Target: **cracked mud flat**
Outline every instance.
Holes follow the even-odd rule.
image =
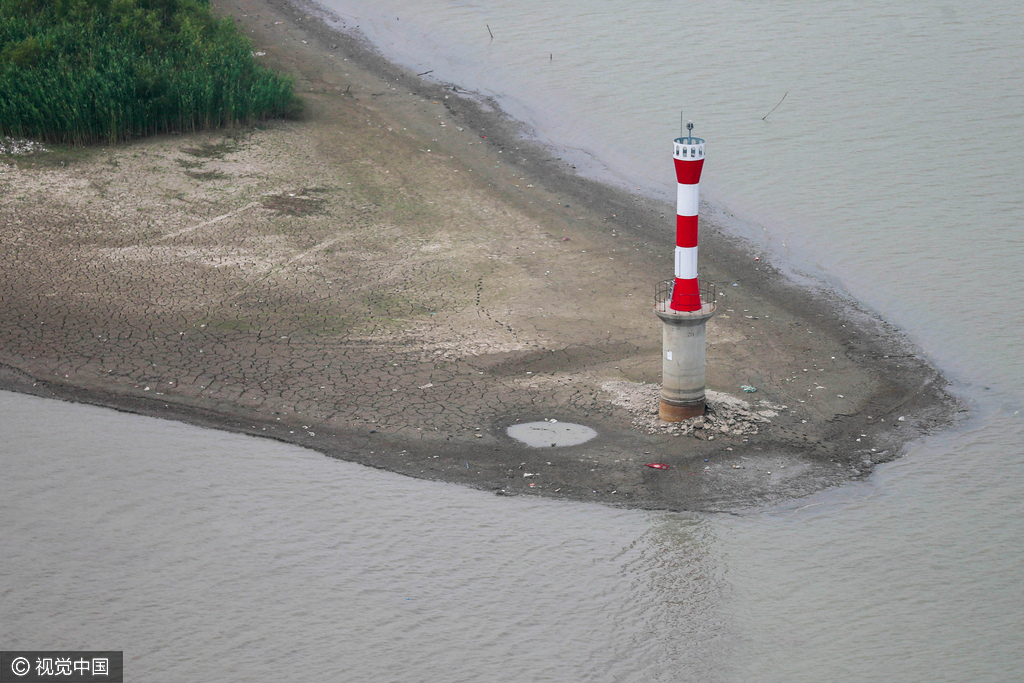
[[[0,387],[290,441],[337,457],[418,477],[456,482],[509,495],[540,495],[652,508],[731,511],[803,495],[869,473],[874,464],[894,458],[908,439],[949,422],[956,407],[943,391],[943,379],[888,326],[836,297],[801,290],[702,222],[702,278],[729,285],[708,328],[708,385],[716,411],[698,425],[662,426],[651,412],[660,379],[660,322],[652,312],[653,285],[671,275],[671,210],[580,178],[543,150],[530,145],[490,104],[460,99],[446,86],[422,82],[387,63],[354,39],[333,33],[308,14],[276,0],[214,3],[252,37],[267,63],[295,74],[307,111],[302,121],[273,121],[251,129],[143,140],[130,145],[0,156]],[[579,446],[539,449],[520,444],[505,434],[511,424],[552,419],[592,426],[599,436]],[[665,472],[643,467],[653,460],[671,465]]]

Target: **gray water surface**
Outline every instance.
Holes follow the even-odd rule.
[[[0,480],[0,523],[5,545],[0,585],[0,641],[5,649],[116,649],[125,651],[126,681],[236,680],[453,681],[678,680],[675,669],[683,663],[696,680],[708,680],[733,643],[722,609],[727,594],[707,520],[691,516],[625,511],[594,505],[505,498],[452,485],[420,481],[334,460],[292,446],[99,409],[0,392],[2,476]]]

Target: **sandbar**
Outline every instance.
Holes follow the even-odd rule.
[[[672,275],[673,207],[582,177],[553,151],[536,144],[493,101],[397,68],[356,36],[334,32],[314,15],[282,0],[213,2],[255,41],[261,60],[294,76],[306,107],[301,118],[197,135],[165,135],[125,144],[0,158],[0,388],[87,403],[291,442],[334,457],[425,479],[449,481],[505,495],[537,496],[670,510],[737,511],[791,500],[868,474],[923,433],[950,424],[959,409],[940,373],[890,324],[836,293],[799,286],[709,220],[701,224],[701,277],[718,285],[718,313],[708,325],[707,376],[715,413],[695,425],[665,426],[653,414],[660,378],[661,324],[652,312],[654,285]],[[579,445],[535,449],[507,436],[509,425],[543,420],[577,423],[595,428],[598,437]]]

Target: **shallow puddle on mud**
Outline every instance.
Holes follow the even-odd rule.
[[[571,446],[580,444],[590,440],[598,434],[595,430],[587,426],[571,423],[541,421],[513,425],[507,428],[507,434],[514,439],[533,447]]]

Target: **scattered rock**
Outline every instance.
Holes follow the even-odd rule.
[[[678,435],[699,435],[704,438],[699,432],[713,430],[730,435],[752,435],[758,433],[758,425],[767,423],[782,411],[787,410],[787,406],[773,404],[766,400],[758,400],[756,409],[749,402],[721,392],[707,391],[706,396],[709,412],[705,415],[675,423],[662,422],[659,418],[660,385],[655,383],[638,383],[620,380],[613,380],[602,383],[601,388],[612,395],[611,403],[624,408],[633,415],[632,426],[639,431],[650,434],[667,433]]]
[[[2,137],[0,140],[0,154],[20,155],[47,151],[43,144],[32,140],[7,137]]]

